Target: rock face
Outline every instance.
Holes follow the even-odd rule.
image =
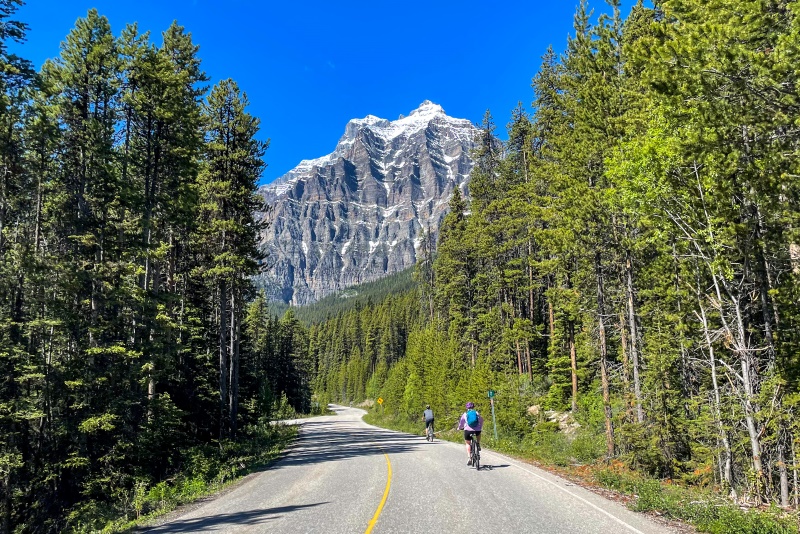
[[[274,208],[268,213],[259,215],[271,225],[261,237],[262,250],[267,254],[265,269],[257,281],[273,299],[297,305],[307,304],[346,287],[374,280],[410,267],[415,263],[424,230],[436,235],[454,188],[464,189],[473,164],[469,151],[474,148],[477,130],[468,120],[451,118],[436,104],[426,101],[407,116],[391,122],[374,116],[351,120],[332,154],[313,160],[305,160],[281,178],[259,190],[266,203]]]

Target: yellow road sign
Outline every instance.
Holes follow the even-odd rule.
[[[378,403],[382,405],[383,401],[383,399],[379,397],[377,400]]]

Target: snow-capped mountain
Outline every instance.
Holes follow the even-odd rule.
[[[310,303],[338,290],[406,269],[415,264],[423,230],[436,234],[454,188],[464,188],[473,164],[469,153],[475,145],[477,129],[468,120],[449,117],[439,105],[426,101],[407,116],[391,121],[373,116],[351,120],[333,152],[320,158],[304,161],[276,181],[259,189],[265,200],[274,209],[263,216],[270,224],[260,243],[267,255],[265,272],[260,276],[259,285],[265,287],[272,298],[297,305]]]

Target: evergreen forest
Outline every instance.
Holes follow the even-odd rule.
[[[256,301],[252,278],[263,262],[255,242],[261,226],[253,214],[265,209],[256,193],[268,144],[256,139],[261,121],[248,113],[248,97],[231,78],[210,87],[190,32],[175,23],[155,37],[130,24],[115,36],[107,19],[94,10],[79,20],[61,45],[60,54],[35,73],[30,62],[9,52],[9,43],[24,41],[26,24],[13,18],[21,0],[1,0],[0,5],[0,305],[0,532],[97,531],[116,517],[135,518],[176,499],[176,486],[187,498],[230,478],[277,439],[268,421],[277,412],[309,411],[310,395],[305,373],[306,334],[290,311],[281,321],[268,315],[263,301]]]
[[[327,404],[383,400],[381,415],[416,424],[428,403],[444,427],[454,423],[469,399],[489,418],[488,392],[493,389],[499,439],[561,448],[558,462],[615,464],[650,477],[706,490],[736,505],[797,511],[800,500],[798,457],[800,450],[800,124],[800,4],[794,0],[641,0],[623,17],[619,0],[580,1],[565,51],[546,50],[501,135],[490,111],[483,115],[468,196],[455,192],[435,243],[426,235],[411,282],[406,274],[304,309],[281,309],[259,292],[252,279],[266,263],[256,245],[263,206],[256,192],[268,144],[257,139],[261,121],[249,113],[246,93],[230,78],[210,86],[190,32],[176,23],[155,37],[131,24],[116,34],[97,10],[78,20],[55,58],[35,72],[31,63],[9,51],[9,43],[25,41],[26,24],[14,18],[22,0],[0,1],[0,532],[92,531],[119,517],[133,519],[198,486],[234,477],[254,454],[279,439],[269,420],[324,411]],[[575,432],[567,436],[544,414],[566,414]]]

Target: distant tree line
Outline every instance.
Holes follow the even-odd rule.
[[[406,270],[391,274],[377,280],[361,284],[335,292],[311,304],[297,307],[291,307],[298,320],[307,325],[320,323],[336,317],[340,313],[348,311],[356,307],[364,307],[383,300],[390,295],[407,292],[413,289],[416,285],[414,278],[415,267],[411,266]],[[291,306],[280,301],[272,301],[268,304],[270,312],[274,315],[282,316]]]
[[[309,327],[309,354],[315,364],[313,388],[320,403],[337,402],[343,403],[377,397],[391,367],[405,356],[410,333],[419,328],[424,318],[420,311],[415,290],[395,295],[390,295],[378,303],[357,304],[355,308],[342,312],[325,322]]]

